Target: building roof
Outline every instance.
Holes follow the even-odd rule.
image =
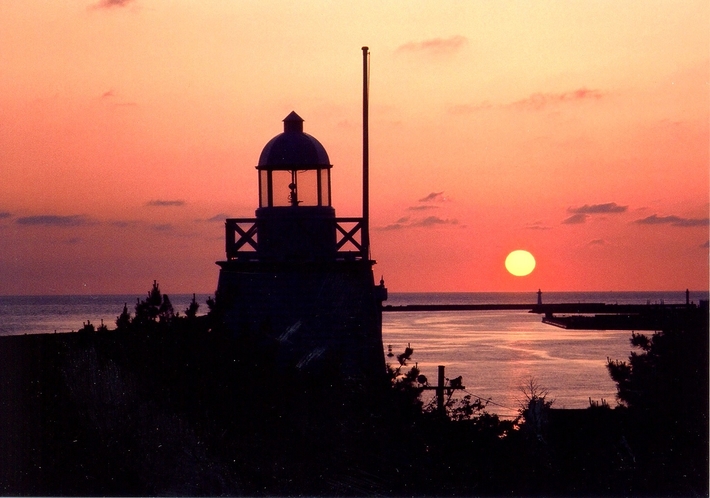
[[[291,112],[284,120],[284,132],[271,139],[265,146],[259,158],[258,168],[291,169],[298,167],[331,166],[326,150],[318,140],[312,136],[303,132],[303,120],[296,112]]]

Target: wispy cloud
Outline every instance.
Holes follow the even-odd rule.
[[[69,215],[65,216],[53,215],[38,215],[36,216],[22,217],[17,219],[16,223],[21,225],[36,226],[74,227],[91,225],[97,223],[89,217],[82,215]]]
[[[128,6],[134,0],[102,0],[88,7],[91,9],[104,9],[119,8]]]
[[[110,106],[114,108],[125,107],[137,107],[139,103],[130,101],[121,101],[120,102],[121,98],[113,89],[109,89],[102,94],[100,98],[106,101]],[[115,100],[119,99],[119,101]]]
[[[7,212],[0,212],[0,219],[5,219],[11,217],[11,213]]]
[[[456,219],[451,219],[434,216],[430,216],[422,218],[413,219],[407,216],[408,217],[403,217],[391,224],[377,229],[387,231],[392,230],[396,230],[412,228],[423,228],[439,226],[454,225],[459,225],[459,221]]]
[[[706,249],[710,248],[710,240],[708,241],[707,241],[699,247]]]
[[[536,230],[549,230],[552,228],[548,226],[547,226],[541,221],[536,221],[527,225],[526,224],[525,229]]]
[[[162,232],[168,232],[174,230],[174,228],[172,224],[166,223],[164,224],[156,224],[150,225],[150,228],[155,231]]]
[[[224,222],[230,216],[224,213],[220,213],[208,219],[205,221],[212,222]]]
[[[426,203],[429,202],[446,202],[448,199],[444,196],[444,192],[442,191],[440,192],[433,192],[429,194],[423,198],[419,199],[418,202]]]
[[[558,93],[535,93],[524,99],[513,102],[510,106],[516,108],[527,110],[540,110],[550,105],[582,101],[587,100],[598,100],[603,97],[603,93],[597,90],[581,88],[573,91]]]
[[[568,207],[567,211],[573,214],[562,221],[561,224],[581,224],[586,222],[592,215],[599,214],[616,214],[625,212],[628,210],[628,206],[619,205],[613,201],[608,203],[594,204],[588,204],[578,207]]]
[[[115,221],[108,222],[110,226],[118,228],[125,228],[138,225],[137,221],[117,220],[115,220]]]
[[[598,246],[605,245],[608,243],[603,239],[592,239],[588,244],[588,245],[593,246]]]
[[[405,216],[400,218],[395,222],[380,228],[380,230],[395,230],[405,228],[409,226],[409,222],[411,218],[409,216]]]
[[[578,213],[569,217],[562,221],[562,224],[580,224],[585,223],[587,219],[590,215],[582,213]]]
[[[83,241],[82,240],[82,239],[78,237],[74,237],[67,240],[66,239],[66,244],[73,245],[77,244]]]
[[[628,211],[628,206],[621,206],[613,202],[609,202],[611,203],[595,204],[590,205],[586,204],[583,206],[575,208],[569,207],[567,212],[581,214],[620,213]]]
[[[441,225],[457,225],[459,222],[455,219],[445,219],[435,216],[430,216],[415,222],[410,226],[421,227],[427,227]]]
[[[183,200],[152,200],[146,203],[147,206],[156,207],[162,207],[177,206],[175,207],[183,206],[187,203]]]
[[[458,51],[467,44],[467,38],[460,35],[455,35],[448,38],[433,38],[417,42],[411,41],[399,46],[395,51],[397,53],[422,53],[439,56],[454,53]]]
[[[438,209],[441,207],[440,206],[424,204],[425,205],[421,205],[411,206],[406,209],[413,211],[422,211],[427,210]]]
[[[399,219],[395,222],[385,226],[377,228],[379,230],[395,230],[407,228],[426,227],[449,225],[459,225],[459,220],[451,218],[445,218],[438,216],[424,216],[426,211],[435,210],[445,207],[437,204],[450,202],[450,199],[445,196],[442,190],[437,192],[432,192],[422,198],[418,199],[418,204],[406,208],[407,211],[421,213],[420,217],[413,217],[406,215]]]
[[[449,106],[448,112],[453,115],[465,115],[480,111],[484,111],[494,109],[509,109],[523,111],[538,111],[553,106],[585,101],[593,101],[602,99],[605,95],[603,91],[584,88],[571,91],[554,93],[548,92],[539,92],[532,94],[525,98],[512,102],[495,104],[487,101],[481,103],[457,104]]]
[[[673,215],[665,216],[658,216],[655,214],[635,221],[634,223],[645,225],[669,225],[679,227],[694,227],[707,226],[710,222],[710,218],[685,218]]]
[[[385,231],[404,229],[403,228],[408,228],[409,224],[410,217],[406,216],[399,219],[393,223],[377,229]]]

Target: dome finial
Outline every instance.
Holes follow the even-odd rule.
[[[283,120],[284,124],[284,132],[294,132],[303,133],[303,120],[294,110]]]
[[[303,120],[296,112],[292,112],[283,119],[284,131],[270,140],[265,146],[259,158],[258,168],[267,167],[267,169],[280,169],[291,170],[286,166],[300,166],[294,169],[306,169],[317,166],[324,166],[331,167],[328,156],[323,146],[312,136],[303,132]]]

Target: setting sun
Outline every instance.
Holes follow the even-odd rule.
[[[505,267],[513,276],[525,276],[530,274],[534,270],[536,263],[534,257],[530,252],[523,250],[515,250],[508,255],[505,261]]]

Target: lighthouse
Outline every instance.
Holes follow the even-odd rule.
[[[226,219],[226,260],[216,262],[220,267],[217,295],[225,311],[225,325],[236,335],[248,335],[277,349],[280,366],[306,372],[333,371],[334,367],[346,377],[380,379],[385,372],[382,338],[382,301],[387,298],[384,283],[375,284],[373,272],[375,261],[370,258],[366,209],[361,217],[337,217],[332,205],[331,186],[332,165],[324,147],[316,138],[304,132],[304,120],[294,111],[283,119],[283,131],[265,144],[256,167],[258,179],[258,204],[254,218]]]

